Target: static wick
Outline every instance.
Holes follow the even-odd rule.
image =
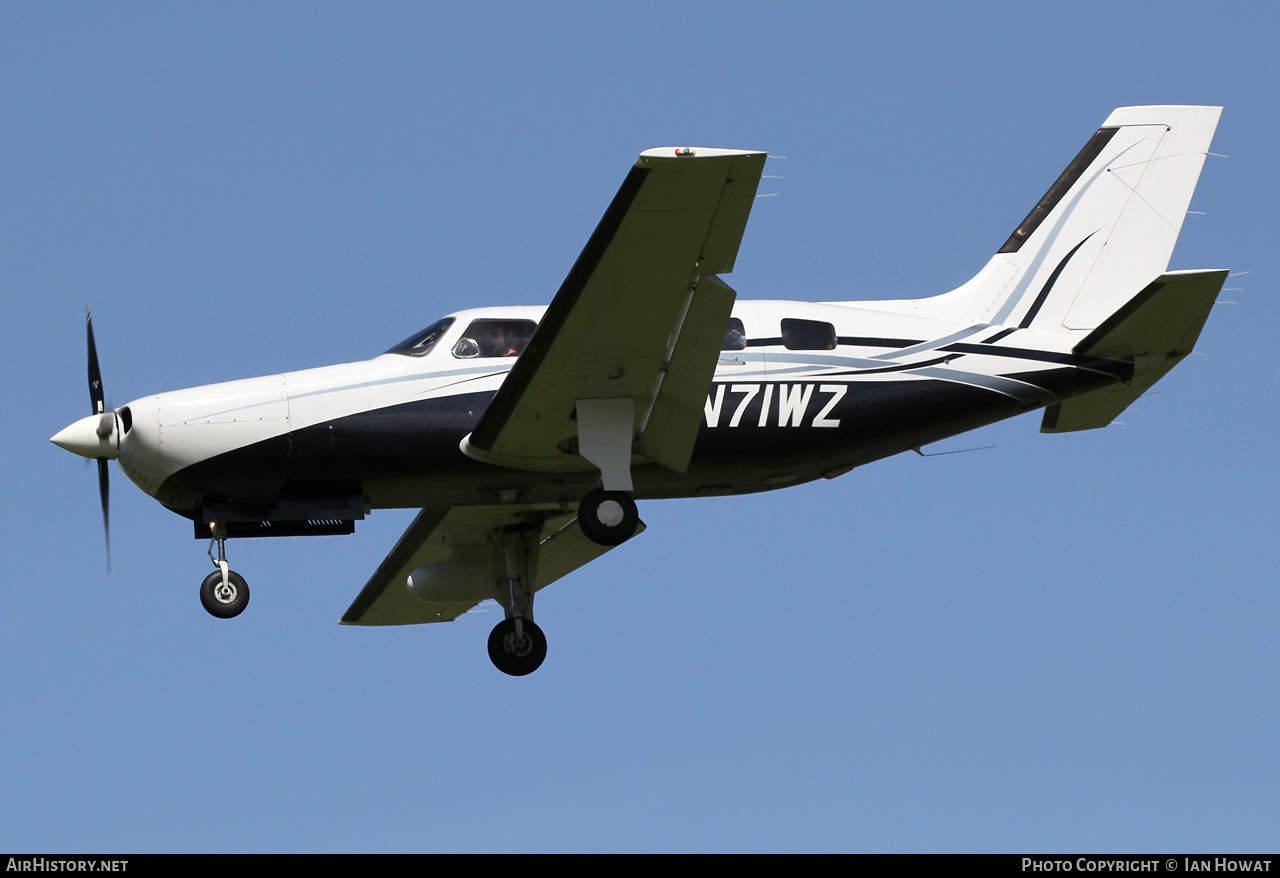
[[[970,452],[971,451],[994,449],[997,446],[991,445],[964,449],[940,452],[935,452],[926,454],[921,450],[921,446],[914,447],[912,450],[922,457],[931,457]]]

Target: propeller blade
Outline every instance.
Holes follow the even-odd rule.
[[[105,411],[103,388],[92,324],[91,311],[86,306],[88,361],[88,375],[89,389],[93,413],[97,414]]]
[[[105,414],[105,398],[92,324],[91,310],[86,305],[86,312],[89,392],[94,414]],[[107,568],[110,572],[109,490],[109,474],[107,458],[98,458],[98,477],[103,517],[104,535],[106,543]],[[114,427],[114,415],[111,422],[107,424],[105,416],[100,422],[97,431],[100,438],[106,438]]]
[[[110,573],[110,543],[109,520],[109,484],[108,461],[102,457],[97,460],[98,468],[99,484],[102,508],[105,540],[106,540],[107,569]]]

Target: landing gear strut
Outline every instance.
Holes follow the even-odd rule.
[[[241,575],[229,569],[225,556],[225,529],[215,524],[210,524],[212,535],[208,554],[217,570],[206,577],[200,588],[200,600],[207,612],[218,618],[231,618],[240,614],[247,606],[250,596],[248,586]],[[218,557],[214,559],[213,550],[215,542],[218,549]]]
[[[532,609],[541,523],[529,523],[499,528],[492,532],[491,538],[505,568],[505,576],[493,595],[505,611],[506,618],[495,626],[488,640],[488,650],[492,663],[502,672],[516,677],[532,673],[544,662],[547,650],[547,640],[540,628],[534,623]]]

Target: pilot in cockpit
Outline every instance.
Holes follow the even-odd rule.
[[[459,358],[499,358],[518,357],[527,345],[536,324],[529,320],[505,320],[479,319],[471,323],[460,340],[454,345],[453,354]]]
[[[523,345],[514,333],[509,333],[506,323],[499,323],[494,326],[491,344],[491,356],[502,357],[513,357],[518,356]]]

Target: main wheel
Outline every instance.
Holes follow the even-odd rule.
[[[227,582],[224,587],[221,570],[208,575],[200,587],[200,597],[202,605],[212,615],[219,618],[231,618],[240,614],[248,604],[250,595],[244,578],[234,571],[228,571]]]
[[[505,619],[494,627],[488,639],[488,651],[492,662],[501,672],[514,676],[527,675],[538,669],[546,657],[547,643],[545,636],[539,627],[530,620],[522,620],[523,637],[517,640],[515,619]]]
[[[591,540],[599,545],[612,547],[621,544],[634,535],[639,522],[638,510],[634,501],[627,492],[596,489],[585,495],[579,506],[578,521],[582,531]]]

